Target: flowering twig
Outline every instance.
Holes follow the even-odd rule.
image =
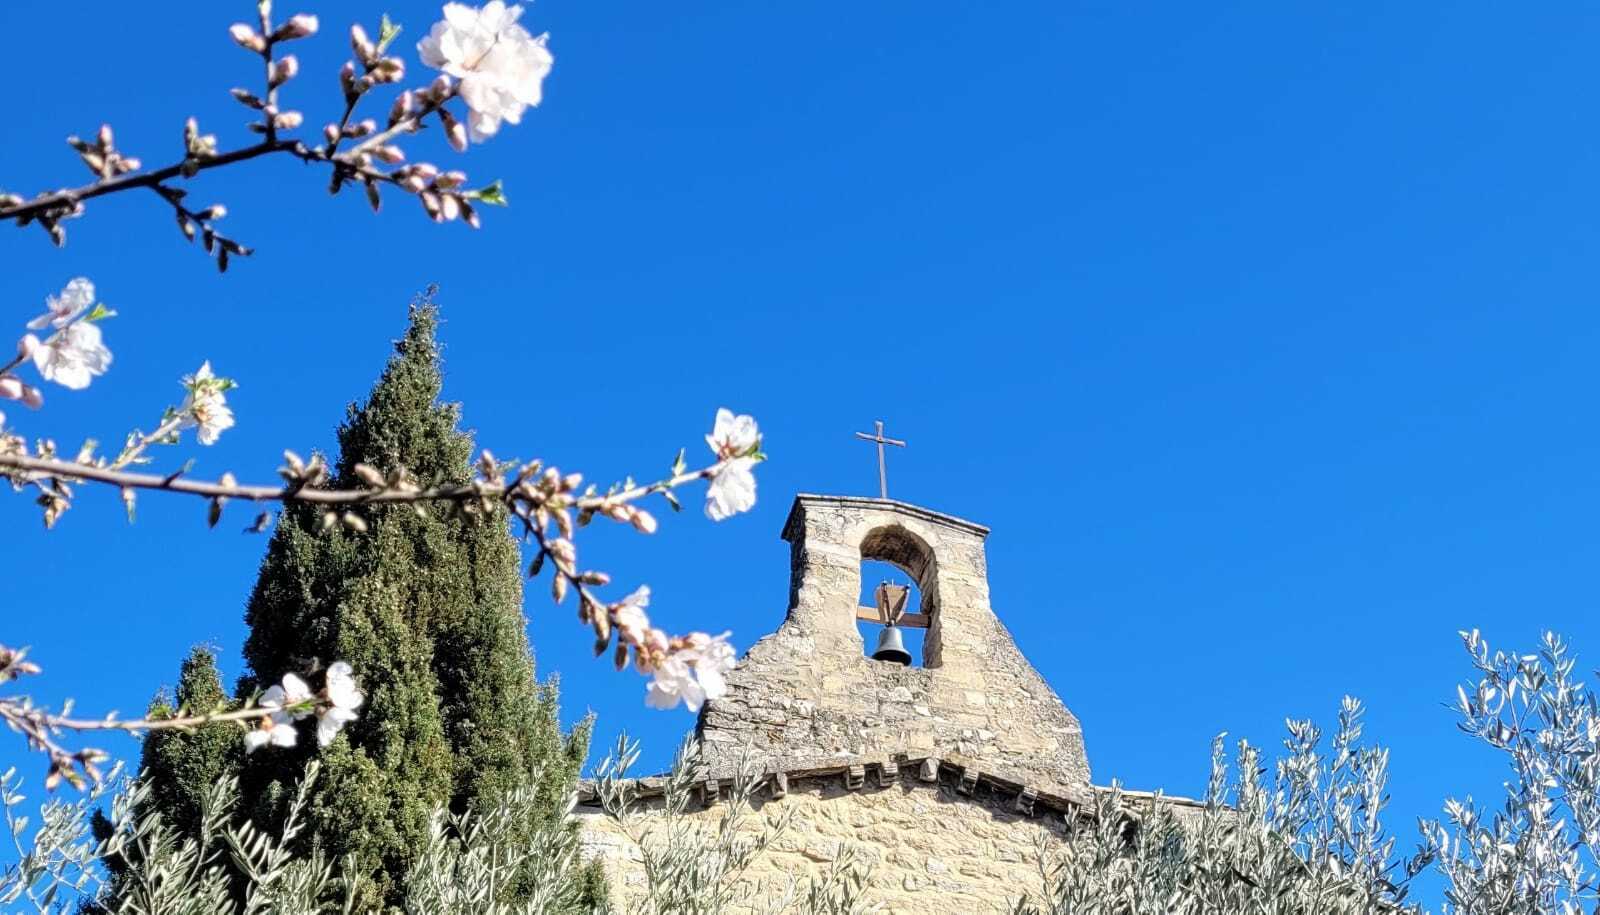
[[[351,468],[364,487],[326,488],[330,471],[320,454],[307,461],[286,450],[281,485],[240,485],[230,472],[213,481],[187,478],[188,464],[168,475],[132,472],[128,465],[148,462],[145,452],[151,444],[174,444],[181,429],[195,427],[197,442],[208,446],[236,422],[225,396],[235,382],[213,375],[209,361],[182,382],[189,394],[180,408],[168,408],[153,433],[132,432],[116,458],[99,457],[91,438],[71,461],[58,456],[53,440],[38,441],[32,452],[24,438],[0,429],[0,475],[16,488],[35,487],[48,529],[72,506],[77,485],[86,482],[118,487],[131,522],[139,490],[155,490],[199,496],[208,501],[208,524],[215,528],[229,499],[321,506],[324,531],[341,525],[359,533],[368,529],[362,506],[406,503],[422,513],[427,503],[443,502],[451,512],[481,517],[500,509],[521,522],[523,537],[539,545],[528,574],[535,577],[550,558],[557,569],[550,593],[559,604],[572,589],[578,593],[580,621],[594,629],[597,655],[605,653],[616,633],[615,663],[621,671],[631,658],[638,671],[654,676],[647,702],[668,709],[682,701],[692,709],[723,692],[722,674],[734,661],[726,639],[699,633],[674,638],[648,624],[649,589],[640,588],[620,602],[603,602],[591,589],[610,580],[604,572],[578,569],[574,532],[599,513],[649,535],[657,529],[655,517],[632,503],[658,493],[676,510],[681,507],[672,490],[697,480],[708,480],[706,515],[718,521],[752,508],[756,499],[753,466],[764,458],[755,419],[720,409],[707,440],[715,461],[691,471],[680,450],[665,478],[643,485],[629,478],[602,493],[592,484],[579,492],[583,477],[535,462],[501,464],[486,450],[480,455],[476,480],[424,488],[401,465],[384,472],[363,463]],[[32,354],[42,375],[70,387],[84,387],[111,362],[92,321],[115,314],[94,301],[93,285],[81,278],[71,281],[60,296],[47,298],[47,312],[29,323],[29,328],[57,327],[57,332],[43,344],[28,333],[19,344],[19,356]],[[0,396],[39,402],[37,391],[0,369]],[[271,511],[260,513],[247,531],[263,532],[272,519]]]
[[[24,737],[30,747],[45,754],[51,762],[45,785],[53,790],[63,780],[80,789],[102,777],[99,765],[110,757],[101,749],[90,747],[69,751],[58,739],[61,732],[119,731],[135,734],[162,730],[190,730],[216,722],[258,722],[258,726],[247,729],[247,749],[271,740],[283,746],[294,743],[291,722],[315,713],[319,719],[319,738],[324,730],[335,731],[355,716],[351,710],[361,704],[361,698],[349,679],[349,666],[339,662],[329,667],[328,687],[314,695],[295,674],[285,675],[284,685],[294,687],[291,694],[278,685],[234,710],[121,720],[112,715],[96,719],[72,718],[69,706],[57,714],[37,707],[26,697],[0,697],[0,721]],[[26,650],[0,646],[0,684],[40,673],[40,666],[26,659]],[[265,736],[253,742],[250,736],[258,732]]]
[[[217,481],[191,480],[178,473],[163,476],[124,470],[147,446],[187,424],[199,424],[204,442],[206,421],[221,404],[222,379],[211,377],[208,365],[186,381],[191,399],[149,436],[132,436],[122,455],[110,461],[83,455],[69,462],[49,453],[30,455],[19,437],[0,440],[0,476],[41,489],[47,527],[70,505],[74,485],[86,481],[119,487],[131,509],[133,489],[186,493],[209,499],[209,523],[214,527],[228,498],[322,506],[324,531],[341,525],[361,534],[369,525],[357,510],[364,505],[446,503],[452,510],[481,518],[500,508],[519,521],[523,536],[538,544],[528,575],[537,577],[548,561],[555,569],[550,593],[558,605],[574,590],[578,596],[580,621],[593,629],[597,656],[610,649],[615,635],[614,663],[620,672],[631,659],[639,672],[653,677],[646,699],[654,707],[669,708],[683,702],[692,709],[723,694],[725,674],[736,658],[725,637],[696,632],[674,637],[649,624],[649,589],[643,586],[620,601],[606,602],[593,589],[611,582],[608,573],[579,567],[575,533],[599,514],[649,535],[658,528],[654,515],[632,503],[659,493],[675,510],[681,507],[672,490],[698,480],[709,480],[706,513],[715,519],[750,509],[756,497],[752,466],[764,458],[754,419],[719,409],[708,443],[716,460],[691,471],[680,451],[665,478],[645,485],[629,479],[601,493],[593,483],[583,489],[583,476],[537,462],[501,463],[485,450],[477,461],[478,476],[469,483],[423,488],[400,466],[386,473],[361,463],[352,469],[365,488],[324,488],[329,468],[319,455],[308,461],[286,451],[282,486],[241,486],[228,475]],[[52,728],[73,729],[84,722],[41,712],[14,700],[0,700],[0,716],[52,757],[52,773],[93,764],[95,760],[69,754],[52,740]],[[294,737],[285,720],[273,719],[249,737],[251,748]],[[241,711],[227,718],[214,715],[177,719],[163,728],[256,717]],[[110,718],[81,729],[148,730],[143,721],[115,723]],[[287,702],[301,702],[303,690],[285,677]]]
[[[408,488],[379,474],[382,485],[359,489],[323,489],[307,485],[306,478],[325,479],[326,468],[315,458],[294,468],[297,459],[290,451],[290,464],[282,469],[296,480],[286,485],[247,485],[231,481],[228,477],[216,480],[191,479],[180,472],[165,475],[124,471],[112,465],[101,466],[53,457],[31,456],[25,453],[0,453],[0,474],[19,484],[49,480],[101,483],[121,488],[172,492],[212,498],[338,506],[440,502],[468,503],[503,502],[512,505],[529,500],[538,487],[525,480],[497,483],[482,481],[424,488]],[[605,495],[589,495],[563,501],[561,507],[597,513],[699,480],[712,478],[727,464],[726,460],[694,471],[686,471],[650,484],[639,484]],[[648,512],[634,511],[631,516],[648,516]],[[159,434],[152,433],[148,440],[155,441]],[[654,529],[654,519],[644,523]]]
[[[386,52],[401,30],[384,18],[377,42],[358,25],[351,27],[351,45],[358,61],[347,62],[339,75],[345,109],[339,119],[325,126],[322,146],[283,136],[303,125],[304,115],[280,107],[280,90],[300,72],[296,56],[278,54],[279,46],[317,33],[318,17],[300,13],[275,26],[269,0],[257,0],[259,28],[238,22],[228,30],[233,41],[262,60],[265,87],[260,94],[233,88],[233,98],[258,116],[247,127],[262,136],[260,142],[227,152],[218,152],[216,135],[202,133],[193,117],[183,127],[183,157],[172,164],[144,171],[141,161],[116,149],[111,128],[103,125],[90,142],[73,137],[68,140],[97,179],[91,184],[24,197],[0,192],[0,220],[23,226],[38,223],[58,246],[66,242],[62,221],[82,214],[86,200],[139,188],[151,189],[172,207],[179,228],[188,239],[201,238],[206,252],[215,256],[219,270],[226,271],[231,257],[251,254],[252,250],[216,231],[214,223],[227,213],[221,204],[193,210],[182,201],[188,192],[171,182],[276,153],[331,166],[330,192],[338,192],[347,182],[360,182],[374,211],[380,207],[379,186],[389,183],[417,196],[427,215],[439,223],[460,218],[474,228],[480,224],[473,204],[505,205],[498,181],[477,190],[465,187],[466,175],[424,162],[402,165],[406,157],[396,138],[422,130],[430,117],[438,122],[452,148],[464,152],[469,139],[480,142],[494,134],[502,121],[518,122],[524,109],[541,101],[543,80],[553,62],[542,36],[535,38],[516,23],[522,8],[498,6],[441,22],[418,46],[425,62],[445,72],[425,87],[402,91],[391,106],[384,131],[372,120],[352,121],[359,103],[372,88],[404,79],[405,61]],[[456,99],[472,99],[465,124],[446,105]],[[345,139],[361,140],[353,149],[339,149]],[[461,90],[465,83],[478,87],[469,95]]]

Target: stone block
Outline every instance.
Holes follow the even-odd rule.
[[[897,784],[899,780],[899,766],[896,760],[891,758],[880,764],[879,775],[879,787],[887,788]]]
[[[863,788],[865,777],[865,770],[864,765],[857,764],[848,767],[845,774],[845,787],[852,792]]]

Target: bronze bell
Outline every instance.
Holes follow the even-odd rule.
[[[885,626],[879,635],[878,645],[871,657],[877,661],[887,661],[909,666],[912,660],[912,655],[905,649],[900,628],[893,625]]]

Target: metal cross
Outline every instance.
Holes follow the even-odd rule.
[[[880,494],[881,498],[887,499],[886,465],[884,448],[885,444],[906,447],[906,442],[884,437],[884,422],[875,420],[875,434],[855,433],[856,438],[877,443],[878,464],[880,481]]]

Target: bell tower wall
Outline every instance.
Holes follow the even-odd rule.
[[[892,499],[798,495],[782,534],[792,547],[788,617],[778,630],[755,644],[729,677],[729,692],[703,709],[699,725],[703,757],[713,772],[731,772],[747,747],[769,772],[828,765],[879,763],[901,757],[958,759],[1043,791],[1070,794],[1089,786],[1089,771],[1080,724],[1023,655],[990,605],[985,552],[987,527]],[[857,623],[863,560],[891,562],[917,583],[923,602],[917,610],[929,621],[922,668],[869,659]]]

